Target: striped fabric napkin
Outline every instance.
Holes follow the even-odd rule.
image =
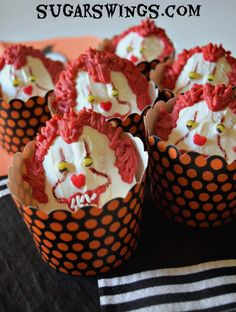
[[[7,176],[1,176],[0,179],[0,198],[4,196],[9,194],[10,193],[7,187],[7,184],[8,180]]]
[[[236,259],[226,260],[208,262],[190,266],[152,270],[120,277],[106,278],[98,280],[100,295],[100,302],[103,312],[119,312],[128,311],[151,312],[155,311],[160,312],[205,311],[236,311]]]

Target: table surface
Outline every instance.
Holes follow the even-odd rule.
[[[36,311],[79,311],[100,312],[99,295],[96,277],[75,277],[60,273],[47,266],[41,259],[25,226],[10,196],[9,195],[0,199],[0,298],[0,311],[15,311],[19,312]],[[134,255],[122,266],[111,273],[103,276],[123,275],[140,271],[161,268],[189,265],[207,261],[236,258],[236,231],[235,222],[224,227],[207,230],[200,230],[183,227],[159,215],[147,198],[144,205],[143,227],[141,240],[138,248]]]

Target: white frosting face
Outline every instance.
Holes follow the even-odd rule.
[[[94,82],[92,77],[86,72],[79,72],[76,81],[77,101],[76,99],[77,104],[74,111],[80,111],[84,107],[91,109],[107,117],[124,117],[131,113],[141,113],[137,106],[137,97],[132,91],[128,84],[127,80],[123,73],[119,72],[111,72],[111,83],[106,84]]]
[[[163,52],[164,48],[164,45],[162,41],[155,36],[145,37],[141,37],[138,33],[134,32],[131,32],[126,36],[122,39],[121,39],[117,45],[115,53],[119,56],[123,58],[126,58],[130,60],[134,63],[136,64],[142,61],[147,61],[149,62],[153,60],[158,58]]]
[[[210,83],[214,85],[221,83],[227,85],[228,85],[229,81],[228,75],[231,70],[231,67],[225,57],[219,58],[217,62],[210,62],[205,60],[202,53],[194,53],[188,60],[180,74],[176,82],[174,92],[177,94],[185,92],[191,88],[195,83],[200,84]],[[195,77],[191,79],[189,76]]]
[[[167,143],[176,145],[180,150],[195,151],[207,155],[219,155],[226,159],[226,161],[230,163],[236,159],[236,114],[233,113],[229,107],[221,111],[215,112],[211,111],[205,101],[201,101],[201,102],[185,108],[180,111],[176,127],[172,131],[167,142]],[[193,124],[193,127],[189,129],[187,126]],[[190,122],[194,120],[194,123]]]
[[[85,126],[78,141],[70,144],[66,144],[61,137],[57,137],[53,143],[43,161],[43,166],[45,173],[45,191],[48,196],[48,204],[39,204],[39,208],[46,212],[58,209],[63,209],[72,211],[76,211],[81,207],[94,205],[101,207],[107,202],[113,198],[120,197],[125,197],[128,192],[136,182],[136,177],[130,185],[123,181],[115,164],[116,160],[115,151],[109,147],[109,140],[107,136],[88,126]]]
[[[4,101],[8,102],[12,99],[20,99],[24,101],[28,100],[31,96],[43,96],[50,90],[54,89],[53,81],[49,73],[40,59],[31,56],[27,56],[27,61],[26,65],[17,70],[11,65],[5,65],[3,69],[0,72],[0,95],[2,92],[2,97]]]

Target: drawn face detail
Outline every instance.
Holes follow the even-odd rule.
[[[236,159],[236,144],[235,140],[236,134],[236,115],[229,108],[216,112],[211,111],[204,100],[194,105],[187,107],[181,110],[177,122],[176,128],[174,128],[169,136],[168,144],[174,144],[181,150],[192,150],[207,155],[219,155],[226,159],[229,163]]]
[[[91,109],[107,117],[119,117],[123,118],[130,113],[132,107],[132,113],[140,113],[140,112],[137,106],[137,97],[132,91],[128,84],[126,77],[120,72],[111,72],[111,83],[106,84],[97,82],[94,82],[92,77],[86,72],[79,72],[76,82],[77,100],[77,105],[74,109],[78,112],[84,107]]]
[[[183,93],[190,89],[195,83],[199,84],[203,84],[210,83],[214,85],[221,83],[228,85],[229,81],[228,75],[231,70],[231,66],[227,61],[225,57],[222,57],[217,60],[217,62],[210,62],[205,60],[202,53],[194,53],[188,60],[178,78],[176,82],[174,91],[176,94]]]
[[[109,146],[109,140],[107,136],[88,126],[84,126],[82,133],[77,142],[67,144],[61,137],[57,137],[44,159],[43,166],[46,177],[46,182],[45,189],[49,202],[46,204],[52,208],[58,207],[58,203],[61,204],[60,207],[72,211],[77,211],[80,207],[95,205],[101,208],[114,194],[116,198],[128,187],[127,191],[133,185],[125,183],[121,179],[118,169],[115,165],[116,161],[115,152]],[[44,204],[38,204],[43,207]]]
[[[132,32],[126,36],[122,39],[119,42],[116,48],[116,52],[115,52],[118,56],[129,59],[131,61],[136,64],[142,61],[147,61],[149,62],[153,60],[153,59],[157,59],[162,53],[164,49],[164,45],[161,40],[156,37],[157,36],[141,37],[138,33]]]
[[[4,101],[8,102],[12,99],[16,98],[24,101],[28,100],[31,96],[43,96],[50,90],[54,89],[52,78],[40,59],[34,57],[28,56],[27,59],[27,64],[19,69],[15,69],[13,65],[5,65],[3,69],[0,72],[0,86],[2,97]]]

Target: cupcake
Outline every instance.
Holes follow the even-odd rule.
[[[208,45],[187,50],[183,50],[183,52],[178,55],[176,61],[172,64],[165,65],[161,64],[157,66],[156,70],[151,75],[156,84],[163,88],[167,88],[173,91],[177,95],[185,92],[191,88],[195,83],[200,84],[209,83],[213,85],[224,83],[223,84],[227,85],[236,83],[236,59],[231,56],[231,52],[226,50],[220,45],[209,43]]]
[[[233,86],[218,85],[214,86],[210,84],[200,85],[195,84],[190,90],[166,103],[158,102],[153,109],[148,112],[146,122],[149,134],[148,142],[151,160],[150,171],[153,198],[167,216],[172,217],[177,221],[188,225],[204,227],[221,225],[231,221],[236,216],[236,194],[235,190],[236,172],[236,146],[235,142],[236,128],[236,101]]]
[[[39,96],[43,97],[49,91],[54,89],[54,85],[57,81],[60,73],[64,67],[62,63],[57,61],[53,61],[45,57],[41,51],[33,48],[18,44],[14,44],[6,48],[0,58],[0,96],[4,102],[8,102],[13,99],[18,99],[26,101],[33,96]]]
[[[174,56],[174,47],[172,43],[166,34],[165,30],[156,26],[153,20],[147,19],[142,21],[141,21],[140,25],[131,27],[119,35],[115,36],[110,40],[105,40],[101,47],[104,51],[108,51],[117,55],[121,57],[129,60],[135,64],[145,61],[150,62],[157,59],[163,61]]]
[[[58,78],[63,68],[63,64],[57,61],[53,61],[46,58],[42,52],[31,47],[27,47],[22,45],[12,45],[5,49],[0,59],[0,98],[2,99],[0,102],[0,143],[2,147],[8,154],[12,154],[18,151],[22,151],[24,146],[31,140],[34,139],[35,135],[50,117],[50,113],[48,107],[48,99],[50,95],[50,90],[54,89],[54,85]]]
[[[120,265],[124,260],[128,258],[136,247],[139,233],[143,198],[144,172],[147,165],[147,154],[144,150],[141,140],[123,132],[121,128],[117,128],[108,122],[104,116],[90,110],[84,109],[77,114],[71,110],[62,117],[55,115],[46,125],[38,135],[35,142],[30,142],[26,147],[23,154],[17,153],[13,162],[14,166],[9,172],[9,188],[44,260],[54,268],[64,272],[76,275],[92,275],[105,272]]]
[[[129,61],[112,54],[92,49],[89,49],[78,57],[78,59],[68,65],[61,75],[59,80],[55,86],[55,99],[53,105],[53,110],[59,114],[63,114],[73,108],[74,111],[78,112],[84,107],[91,109],[103,115],[107,118],[116,117],[123,119],[131,113],[136,113],[140,114],[147,106],[152,104],[153,99],[155,96],[155,90],[153,84],[148,83],[147,79],[143,76],[137,68]]]

